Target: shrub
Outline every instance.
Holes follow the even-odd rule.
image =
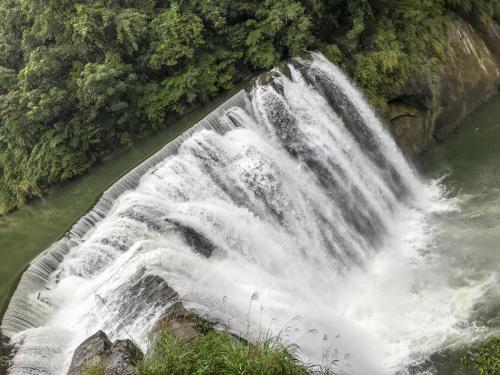
[[[140,375],[232,375],[236,374],[253,375],[310,375],[314,374],[333,375],[333,369],[322,369],[303,362],[299,359],[296,346],[283,344],[279,336],[268,336],[260,340],[250,342],[235,338],[228,333],[211,331],[206,333],[198,335],[194,342],[187,344],[180,341],[166,332],[161,334],[151,352],[139,366]]]

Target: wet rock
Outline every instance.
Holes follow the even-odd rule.
[[[77,348],[74,353],[68,374],[69,375],[82,375],[85,369],[95,367],[101,367],[106,359],[111,353],[112,344],[105,333],[101,331],[99,331],[87,339],[81,344]]]
[[[259,78],[260,83],[265,85],[268,84],[272,84],[275,79],[279,76],[276,72],[272,71],[268,71],[270,72],[266,72],[260,75]],[[289,70],[290,69],[286,68],[287,72],[289,72]],[[279,67],[284,67],[287,65],[283,65]]]
[[[445,50],[444,57],[440,63],[441,69],[433,69],[430,63],[411,76],[389,102],[383,114],[389,122],[393,133],[401,147],[411,154],[417,154],[436,141],[441,141],[451,134],[464,119],[480,105],[497,93],[500,82],[500,50],[498,46],[500,42],[500,26],[493,21],[476,29],[469,23],[461,19],[456,19],[448,29],[444,42]]]
[[[176,301],[179,297],[176,291],[171,288],[168,283],[158,276],[148,274],[146,269],[140,269],[130,278],[129,282],[122,284],[111,293],[109,295],[117,298],[117,300],[103,302],[106,304],[114,304],[120,306],[116,314],[124,325],[131,324],[137,320],[144,311],[149,311],[151,314],[144,318],[154,320],[156,312],[162,313],[165,306],[172,302]],[[118,303],[125,300],[130,303]]]
[[[4,353],[4,351],[10,350],[10,343],[9,345],[10,339],[6,336],[0,331],[0,352],[3,353]]]
[[[199,318],[191,311],[185,308],[181,301],[174,303],[169,309],[167,313],[158,321],[153,332],[153,341],[155,341],[161,332],[165,331],[185,343],[191,342],[196,338],[198,334]]]
[[[401,148],[408,154],[417,154],[427,147],[433,139],[434,123],[431,111],[419,108],[416,106],[402,102],[392,102],[387,111],[386,116],[390,123],[391,129]]]
[[[431,66],[424,66],[421,70],[414,73],[405,83],[401,89],[397,97],[391,100],[389,104],[398,103],[406,104],[414,108],[422,110],[428,110],[434,108],[437,100],[437,94],[435,84],[433,78],[433,74]]]
[[[9,368],[11,358],[13,353],[12,352],[12,347],[9,343],[9,338],[4,335],[0,332],[0,375],[2,375],[6,374],[7,370],[8,366]]]
[[[86,340],[75,350],[68,374],[69,375],[83,375],[86,370],[93,368],[99,369],[104,375],[137,375],[137,366],[139,362],[143,357],[142,351],[130,340],[119,340],[113,343],[108,338],[104,332],[99,331]]]
[[[437,102],[435,135],[439,140],[443,139],[456,129],[457,125],[469,114],[480,105],[496,93],[500,77],[500,61],[488,47],[479,33],[469,24],[463,21],[456,21],[448,32],[447,49],[447,66],[440,74],[438,81],[439,102]]]
[[[190,227],[172,219],[167,218],[163,220],[171,224],[176,231],[182,235],[185,241],[194,251],[207,257],[210,257],[216,248],[214,244],[205,236],[194,228]]]
[[[496,54],[497,58],[500,58],[500,25],[498,24],[499,20],[495,22],[491,22],[486,24],[480,23],[475,26],[479,31],[485,42],[488,46],[491,51]]]
[[[235,341],[246,342],[246,339],[241,335],[231,331],[229,326],[225,323],[205,316],[201,316],[185,307],[180,301],[171,305],[166,314],[158,320],[153,329],[149,338],[152,345],[150,346],[154,348],[155,342],[162,333],[167,333],[185,343],[190,343],[194,341],[199,334],[205,334],[212,331],[219,332],[223,332],[230,335]]]
[[[114,342],[111,349],[111,354],[106,359],[104,363],[104,375],[137,375],[137,365],[144,357],[142,351],[130,340],[119,340]]]

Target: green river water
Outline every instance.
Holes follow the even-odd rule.
[[[479,338],[500,334],[500,289],[498,285],[500,277],[500,96],[499,94],[465,120],[460,129],[443,143],[432,148],[419,162],[420,172],[427,178],[441,179],[449,199],[456,204],[456,210],[434,219],[433,227],[437,235],[435,246],[429,251],[439,251],[446,260],[442,270],[436,269],[436,277],[446,277],[450,286],[458,289],[466,285],[475,285],[479,288],[488,279],[493,287],[488,287],[486,293],[474,306],[472,315],[462,325],[475,327]],[[432,357],[432,361],[438,374],[449,375],[471,374],[476,372],[464,371],[458,364],[460,358],[467,349],[470,337],[461,337],[461,327],[456,327],[457,334],[456,341],[449,344],[463,343],[451,351],[446,349]],[[460,310],[460,299],[456,308]]]

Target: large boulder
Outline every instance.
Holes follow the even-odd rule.
[[[161,332],[165,331],[185,343],[191,342],[196,338],[198,334],[199,318],[191,311],[185,308],[181,301],[177,301],[168,310],[166,314],[158,321],[152,333],[152,341],[155,342]]]
[[[390,104],[385,116],[389,119],[393,135],[398,141],[402,149],[407,153],[412,155],[417,154],[426,148],[433,141],[434,121],[431,111],[405,102],[399,102]]]
[[[137,375],[137,364],[142,360],[144,356],[141,350],[130,340],[119,340],[114,342],[112,346],[110,355],[105,359],[104,366],[104,375]]]
[[[430,63],[411,76],[406,83],[390,101],[383,115],[389,121],[391,129],[402,148],[414,154],[421,152],[436,140],[442,140],[455,130],[459,123],[480,105],[498,92],[500,81],[500,26],[493,21],[488,25],[484,25],[480,28],[475,28],[464,20],[457,18],[448,29],[444,42],[445,50],[444,57],[440,69],[434,69]]]
[[[69,375],[84,375],[87,370],[95,368],[100,370],[105,375],[137,375],[137,364],[143,359],[143,352],[130,340],[119,340],[112,344],[104,332],[99,331],[87,339],[75,350],[68,374]]]
[[[68,374],[69,375],[83,375],[86,368],[101,367],[104,361],[111,353],[112,344],[105,333],[101,331],[99,331],[91,336],[78,346],[74,353]]]

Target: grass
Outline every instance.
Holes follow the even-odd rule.
[[[150,353],[139,366],[139,375],[227,375],[231,374],[254,375],[335,375],[334,370],[311,365],[303,362],[299,359],[297,346],[284,344],[279,336],[268,336],[252,342],[244,340],[239,340],[225,332],[210,331],[199,335],[192,343],[186,344],[175,338],[167,332],[162,333]]]

